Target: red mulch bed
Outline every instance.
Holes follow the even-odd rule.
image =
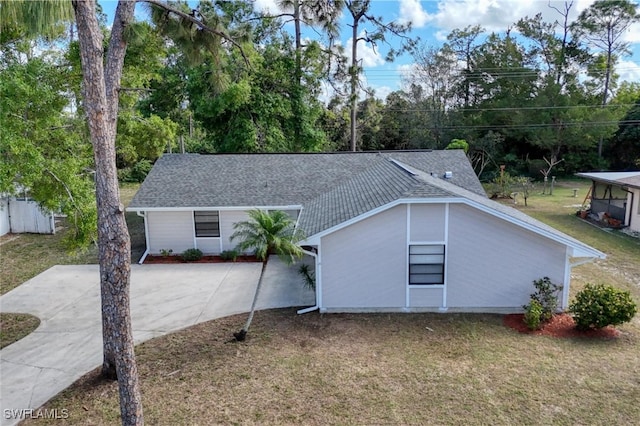
[[[575,328],[575,324],[573,318],[567,314],[560,314],[556,315],[548,322],[543,325],[541,329],[532,331],[526,325],[523,320],[524,314],[508,314],[503,317],[503,321],[504,325],[525,334],[544,335],[562,338],[582,337],[589,338],[597,338],[612,339],[619,336],[621,332],[610,326],[598,329],[582,331]]]
[[[187,263],[215,263],[234,262],[230,260],[225,260],[218,256],[204,256],[200,259],[196,261],[185,261],[179,256],[174,255],[172,256],[160,256],[148,255],[145,259],[144,264],[164,264]],[[238,256],[235,261],[239,263],[242,262],[260,262],[255,256]]]

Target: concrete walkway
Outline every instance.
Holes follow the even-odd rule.
[[[82,376],[102,364],[102,338],[98,265],[77,266],[55,266],[0,297],[0,311],[32,314],[40,318],[41,324],[33,333],[21,340],[0,350],[0,405],[2,409],[1,425],[12,425],[18,422],[14,410],[36,409]],[[249,311],[261,269],[260,263],[221,263],[211,264],[133,265],[131,283],[131,308],[134,339],[137,343],[209,320]],[[314,293],[304,288],[296,267],[289,268],[275,257],[270,260],[257,305],[259,309],[315,305]]]

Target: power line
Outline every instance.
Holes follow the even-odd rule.
[[[473,108],[461,109],[455,112],[475,112],[498,111],[509,111],[532,110],[532,111],[545,110],[574,109],[592,108],[596,109],[624,107],[631,107],[636,104],[609,104],[604,106],[598,105],[582,105],[560,106],[521,107],[485,108]],[[440,109],[404,108],[388,108],[384,107],[385,111],[404,112],[444,112]]]
[[[555,128],[560,127],[565,128],[588,127],[597,127],[609,125],[618,125],[623,124],[636,125],[640,125],[640,120],[624,120],[620,121],[600,121],[594,122],[590,121],[578,122],[567,122],[559,124],[547,123],[514,124],[496,125],[451,125],[433,126],[423,125],[413,126],[412,130],[420,129],[429,130],[489,130],[512,129],[518,129],[522,130],[531,129],[536,129]],[[333,128],[329,126],[323,126],[326,130]],[[398,129],[402,131],[404,129]]]

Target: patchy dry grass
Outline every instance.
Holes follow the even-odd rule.
[[[622,337],[612,340],[564,339],[520,334],[503,326],[500,315],[422,314],[296,315],[294,309],[258,312],[247,343],[226,343],[245,316],[226,318],[199,325],[140,345],[137,350],[147,424],[164,425],[261,424],[637,424],[640,417],[640,325],[638,321],[620,327]],[[603,231],[579,220],[573,214],[586,192],[582,189],[577,200],[571,197],[573,187],[587,187],[582,182],[557,185],[554,196],[533,195],[524,211],[608,253],[608,259],[573,269],[574,287],[580,288],[587,282],[605,282],[631,291],[636,301],[640,300],[640,242],[624,235]],[[94,371],[55,398],[46,408],[69,409],[69,425],[103,425],[119,423],[117,384],[100,381]]]
[[[161,425],[188,424],[548,424],[634,424],[640,416],[640,381],[640,362],[637,330],[624,328],[624,337],[611,341],[585,340],[565,340],[520,334],[504,327],[500,316],[489,315],[389,314],[345,314],[296,316],[294,309],[258,312],[249,340],[244,344],[226,343],[244,316],[221,319],[142,344],[137,349],[147,423]],[[57,397],[46,408],[69,409],[69,424],[109,424],[118,422],[117,384],[97,381],[97,372],[93,372]]]
[[[40,321],[37,317],[26,314],[4,314],[0,316],[0,349],[11,344],[12,343],[21,339],[36,329],[39,325]]]
[[[98,262],[96,247],[91,247],[84,252],[74,253],[68,251],[63,242],[67,232],[66,221],[62,220],[57,224],[61,229],[53,235],[25,234],[13,235],[5,240],[0,247],[0,255],[2,260],[0,264],[0,295],[9,291],[22,283],[55,265],[80,264],[94,264]],[[136,247],[140,251],[140,244],[144,248],[144,228],[142,219],[134,213],[126,213],[127,221],[132,237],[132,247]],[[137,190],[138,184],[124,184],[120,191],[123,204],[127,205]],[[138,260],[134,256],[134,261]]]
[[[63,240],[67,233],[64,221],[61,222],[63,228],[52,235],[28,234],[19,234],[13,239],[0,246],[2,260],[0,264],[0,294],[6,293],[26,281],[55,265],[66,264],[86,264],[97,263],[97,251],[94,246],[81,253],[72,253],[67,250]]]
[[[64,245],[64,239],[68,231],[64,219],[57,224],[61,228],[54,235],[22,234],[6,236],[0,243],[0,296],[26,281],[55,265],[84,264],[94,264],[98,262],[97,255],[97,248],[93,246],[82,252],[69,252]],[[137,261],[144,250],[145,243],[144,236],[144,227],[142,219],[134,213],[127,213],[126,217],[132,240],[132,260]],[[8,313],[0,313],[0,323],[3,329],[3,345],[7,345],[13,342],[4,332],[4,326],[16,327],[16,340],[25,336],[35,329],[31,323],[21,320],[19,315]],[[124,204],[128,204],[138,188],[137,184],[125,184],[121,189],[121,197]]]

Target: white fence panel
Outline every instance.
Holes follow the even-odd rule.
[[[9,202],[10,232],[15,233],[55,234],[55,222],[52,212],[43,212],[36,202],[27,200],[22,200],[11,198]]]

